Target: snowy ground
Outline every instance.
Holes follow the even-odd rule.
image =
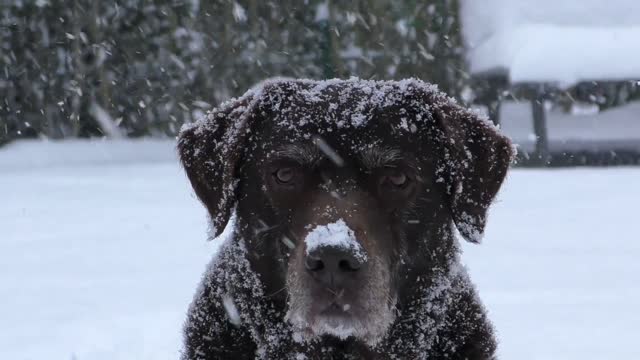
[[[64,144],[17,144],[0,150],[0,325],[0,358],[16,360],[62,359],[67,360],[176,359],[179,351],[181,322],[200,276],[216,245],[205,242],[206,222],[204,211],[195,199],[172,154],[172,144],[164,142],[85,143],[73,142]],[[501,359],[535,360],[558,359],[639,359],[640,317],[640,244],[637,233],[640,168],[559,170],[513,170],[491,216],[483,246],[465,245],[464,258],[499,331]]]

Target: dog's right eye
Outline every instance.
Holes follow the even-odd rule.
[[[290,167],[284,167],[276,170],[273,174],[278,183],[283,184],[287,184],[292,183],[296,176],[296,170]]]
[[[290,161],[277,161],[270,164],[265,173],[265,180],[271,189],[277,193],[292,193],[290,192],[300,190],[305,183],[306,182],[304,168],[297,164]]]

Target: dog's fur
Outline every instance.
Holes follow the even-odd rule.
[[[468,241],[479,242],[485,226],[487,211],[501,185],[514,154],[511,143],[489,123],[430,86],[418,80],[391,81],[337,80],[324,81],[272,79],[213,110],[203,121],[185,127],[179,137],[179,154],[191,184],[211,216],[213,237],[219,235],[227,224],[229,233],[222,248],[209,267],[191,307],[185,327],[184,360],[239,359],[493,359],[496,345],[492,328],[464,268],[459,264],[456,230]],[[332,289],[317,282],[305,265],[305,238],[312,228],[343,220],[367,255],[366,265]],[[294,179],[283,183],[273,178],[283,166]],[[328,304],[341,306],[335,318],[324,314]],[[393,178],[402,185],[388,183]]]

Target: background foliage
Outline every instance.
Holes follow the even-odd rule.
[[[174,135],[183,122],[192,120],[208,108],[229,97],[239,95],[256,82],[272,75],[317,78],[358,76],[363,78],[394,79],[412,76],[437,83],[452,95],[459,96],[465,81],[456,0],[403,1],[364,0],[350,1],[313,0],[301,1],[219,0],[213,1],[145,0],[96,1],[92,0],[52,1],[5,0],[0,9],[0,130],[0,141],[18,137],[61,137]]]

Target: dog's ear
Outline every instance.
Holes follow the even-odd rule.
[[[230,100],[208,113],[206,117],[195,123],[186,125],[181,131],[178,138],[178,150],[180,159],[188,177],[196,194],[207,209],[211,218],[214,236],[218,236],[224,229],[230,217],[236,202],[237,173],[244,154],[244,145],[247,140],[251,124],[257,115],[255,94],[249,93],[240,98]]]
[[[453,100],[443,95],[435,94],[428,103],[436,124],[435,138],[444,155],[439,159],[437,176],[445,182],[452,218],[462,236],[470,242],[479,243],[482,238],[486,222],[488,208],[499,190],[509,167],[515,156],[515,151],[509,139],[500,133],[495,126],[486,119],[481,119],[479,115],[459,105]]]

